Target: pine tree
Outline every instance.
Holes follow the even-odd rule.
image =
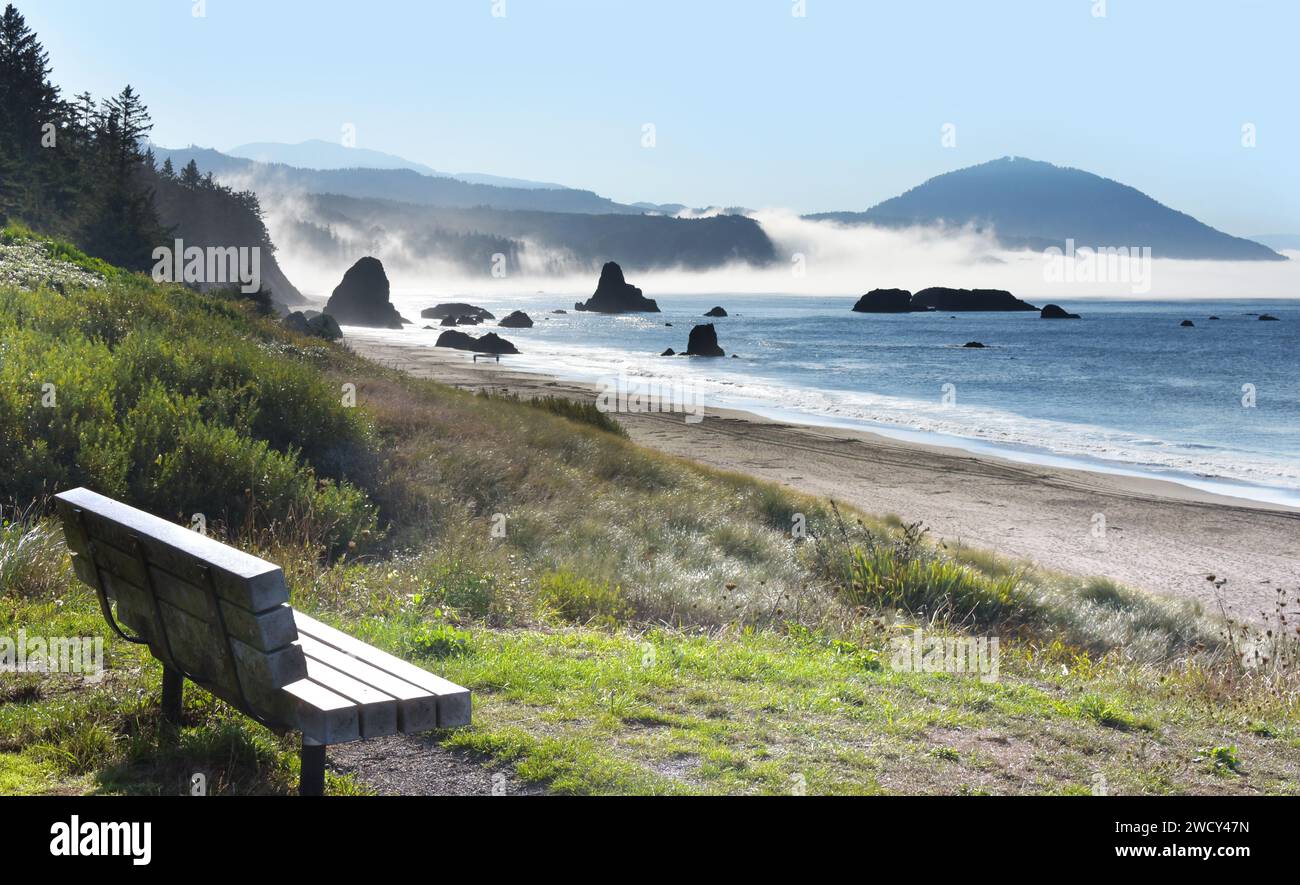
[[[116,96],[103,102],[95,123],[92,175],[96,185],[93,199],[81,228],[83,243],[88,250],[110,262],[130,269],[145,269],[150,265],[152,249],[166,237],[154,205],[154,193],[148,182],[150,169],[142,143],[151,126],[147,109],[129,84]]]
[[[48,55],[15,7],[10,3],[0,15],[0,136],[13,156],[31,157],[41,150],[42,126],[59,122],[62,115],[58,90],[48,78],[51,72]]]
[[[0,16],[0,215],[40,215],[45,202],[44,185],[56,175],[58,160],[53,149],[43,144],[50,126],[58,128],[65,114],[58,90],[51,82],[48,55],[15,7],[9,3]]]

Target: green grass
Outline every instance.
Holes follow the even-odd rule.
[[[1101,774],[1112,792],[1300,792],[1300,740],[1294,649],[1276,636],[1269,667],[1243,668],[1233,639],[1196,609],[1146,596],[1103,579],[1077,580],[979,550],[938,547],[899,516],[874,517],[636,447],[594,406],[476,396],[378,367],[338,347],[284,333],[248,304],[109,273],[103,289],[0,289],[0,454],[18,467],[0,479],[3,495],[23,509],[0,529],[0,633],[105,637],[109,670],[103,681],[0,673],[0,784],[5,792],[178,793],[199,770],[216,793],[286,793],[295,787],[297,761],[292,737],[277,737],[201,691],[190,689],[180,729],[158,719],[159,667],[143,650],[109,638],[93,594],[74,580],[57,528],[41,518],[44,494],[80,482],[182,522],[204,511],[211,532],[284,566],[295,605],[472,689],[476,724],[438,739],[554,791],[578,793],[1082,793]],[[930,637],[998,639],[999,678],[898,670],[892,648],[919,627]],[[331,793],[365,792],[353,778],[330,778]],[[58,405],[39,405],[40,383],[55,382]],[[799,514],[809,533],[791,536]]]
[[[521,402],[540,410],[586,424],[621,437],[627,437],[627,432],[613,417],[597,408],[595,403],[580,402],[563,397],[549,396],[521,398],[516,394],[479,391],[478,396],[493,401]]]
[[[13,753],[0,753],[0,795],[37,795],[49,792],[57,777],[57,772],[28,755]]]

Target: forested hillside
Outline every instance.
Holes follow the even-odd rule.
[[[153,250],[182,238],[188,246],[260,246],[263,282],[277,300],[290,304],[302,299],[277,266],[256,194],[229,189],[199,176],[196,168],[177,176],[167,164],[160,170],[145,142],[153,124],[143,99],[129,84],[113,97],[97,100],[87,92],[68,99],[53,82],[49,55],[12,3],[0,14],[0,222],[19,221],[34,229],[71,241],[90,255],[126,269],[146,271],[154,266]]]

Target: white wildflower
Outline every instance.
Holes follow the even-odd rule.
[[[0,242],[0,287],[9,286],[30,289],[46,286],[62,290],[68,288],[103,288],[106,282],[100,275],[87,271],[71,263],[51,257],[45,244],[35,240],[16,240],[10,243]]]

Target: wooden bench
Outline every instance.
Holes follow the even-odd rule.
[[[80,487],[57,495],[55,501],[77,576],[96,590],[106,621],[126,641],[145,644],[163,664],[162,713],[171,723],[180,721],[184,679],[189,679],[276,732],[299,731],[302,735],[300,794],[321,796],[324,786],[325,746],[381,736],[468,725],[472,714],[469,691],[292,609],[281,568],[188,529]]]

